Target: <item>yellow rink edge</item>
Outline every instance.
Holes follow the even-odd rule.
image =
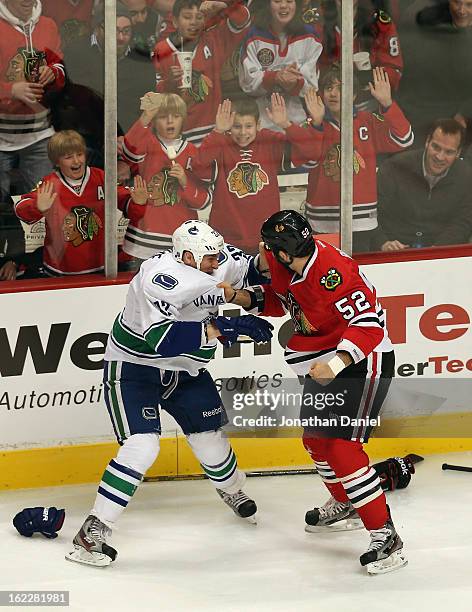
[[[0,490],[5,490],[99,482],[105,467],[111,458],[115,457],[118,447],[117,443],[94,443],[40,448],[0,451]],[[385,421],[381,428],[365,447],[372,460],[391,456],[402,456],[410,452],[422,455],[436,453],[459,452],[472,450],[472,438],[452,437],[470,430],[467,426],[471,420],[471,415],[441,415],[433,418],[417,417],[401,420]],[[301,442],[301,429],[285,432],[286,437],[249,438],[235,437],[231,439],[240,467],[246,471],[255,470],[297,467],[314,467]],[[147,473],[149,477],[168,476],[184,476],[203,473],[183,436],[161,438],[161,450],[157,460]]]

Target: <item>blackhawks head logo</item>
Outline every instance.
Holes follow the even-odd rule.
[[[230,172],[227,178],[227,182],[230,192],[235,194],[240,198],[255,195],[261,191],[265,185],[269,184],[269,179],[267,175],[262,169],[260,164],[249,162],[238,162],[235,167]]]
[[[327,274],[320,279],[320,284],[329,291],[335,290],[342,282],[342,277],[339,273],[335,268],[329,269]]]
[[[313,335],[318,329],[310,323],[295,298],[291,291],[288,291],[287,296],[287,304],[290,314],[292,321],[293,321],[296,333],[303,335]]]
[[[93,209],[83,206],[74,206],[64,218],[62,228],[63,235],[66,242],[71,242],[74,247],[78,247],[84,242],[93,240],[96,235],[98,235],[99,231],[102,227],[102,221]]]
[[[169,168],[164,168],[159,172],[152,176],[148,184],[149,197],[155,206],[161,206],[165,205],[174,206],[178,201],[178,189],[179,185],[178,180],[174,177],[169,176]]]
[[[193,69],[192,74],[192,85],[190,89],[181,89],[179,93],[186,103],[188,108],[194,104],[203,103],[211,93],[213,86],[212,80],[201,72]]]
[[[341,146],[338,144],[334,144],[328,151],[322,164],[323,166],[324,175],[329,178],[334,182],[339,183],[341,176]],[[354,174],[358,174],[360,170],[366,167],[365,161],[359,153],[354,149],[353,162],[353,170]]]
[[[10,60],[5,75],[6,82],[22,82],[26,81],[31,82],[38,82],[40,74],[38,73],[41,66],[46,65],[46,55],[44,52],[35,50],[29,51],[25,48],[19,48],[14,56]]]

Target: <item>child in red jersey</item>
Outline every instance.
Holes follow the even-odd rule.
[[[214,120],[217,108],[222,99],[220,78],[223,65],[243,38],[250,22],[249,10],[238,0],[225,2],[229,6],[220,15],[227,18],[211,30],[206,30],[205,13],[201,8],[202,3],[207,11],[214,5],[220,7],[225,3],[196,0],[176,0],[173,9],[173,19],[176,30],[165,39],[159,40],[154,50],[154,63],[157,75],[157,92],[178,92],[184,99],[188,108],[188,115],[183,134],[193,143],[198,145],[202,140],[214,127]],[[182,51],[193,52],[191,89],[181,89],[183,71],[179,64],[177,54]]]
[[[46,233],[43,257],[43,264],[46,273],[51,276],[93,273],[104,269],[104,208],[105,204],[104,183],[104,172],[100,169],[86,166],[86,146],[83,137],[73,130],[65,130],[55,134],[48,143],[48,155],[56,169],[44,178],[33,191],[21,197],[15,206],[16,215],[25,223],[33,223],[45,217]],[[136,205],[144,204],[146,200],[141,178],[137,178],[131,195]],[[123,187],[118,187],[118,208],[125,212],[130,200],[130,191]]]
[[[377,155],[381,153],[394,153],[408,148],[415,140],[410,123],[392,97],[388,74],[381,68],[374,68],[373,73],[373,82],[369,85],[372,98],[378,102],[378,112],[355,111],[353,121],[354,144],[353,167],[353,252],[375,250],[377,237]],[[311,135],[299,142],[308,146],[294,150],[294,163],[300,165],[310,160],[312,167],[309,173],[306,206],[306,216],[317,233],[334,233],[339,231],[340,207],[341,156],[340,122],[341,118],[341,75],[339,66],[334,63],[321,79],[319,95],[313,90],[308,91],[305,97],[306,106],[311,118],[307,128]]]
[[[196,154],[196,148],[181,135],[183,122],[186,116],[186,104],[177,94],[158,94],[150,92],[143,97],[141,106],[143,112],[140,118],[125,135],[122,154],[124,159],[135,169],[139,169],[139,173],[147,183],[148,198],[144,213],[139,206],[130,206],[128,215],[130,220],[125,237],[123,248],[125,252],[139,259],[145,259],[154,255],[158,250],[169,249],[172,245],[172,235],[176,228],[189,219],[198,219],[197,211],[210,203],[210,195],[205,185],[191,174],[191,158]]]
[[[234,105],[227,99],[218,108],[215,130],[205,138],[192,163],[193,172],[201,178],[214,182],[214,193],[210,221],[210,225],[225,235],[225,239],[248,253],[257,253],[259,241],[259,227],[267,217],[280,209],[280,197],[277,174],[281,167],[286,143],[296,144],[300,138],[310,137],[309,131],[288,121],[285,101],[281,94],[272,94],[271,107],[267,112],[272,121],[284,131],[280,132],[260,128],[258,104],[252,97],[237,101]]]

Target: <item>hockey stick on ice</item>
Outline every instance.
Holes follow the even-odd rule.
[[[442,464],[442,470],[449,470],[467,472],[472,472],[472,467],[453,465],[446,463]]]

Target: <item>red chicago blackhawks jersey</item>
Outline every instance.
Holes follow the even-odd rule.
[[[27,223],[34,223],[44,216],[46,227],[43,261],[46,271],[51,275],[67,275],[91,273],[102,270],[104,265],[104,172],[100,169],[88,166],[81,184],[73,187],[57,170],[46,176],[40,183],[49,182],[53,184],[56,197],[50,209],[43,214],[37,207],[37,189],[23,196],[15,205],[15,212],[20,219]],[[125,210],[129,200],[129,189],[118,186],[118,209]]]
[[[196,147],[184,139],[175,141],[171,157],[175,156],[174,161],[179,164],[186,170],[187,184],[184,190],[176,179],[168,174],[172,166],[167,145],[158,138],[150,126],[145,128],[139,119],[125,135],[123,146],[123,157],[131,165],[137,165],[138,172],[145,179],[152,197],[144,208],[131,202],[128,208],[128,216],[130,220],[124,240],[123,251],[141,259],[152,257],[157,251],[170,248],[172,244],[172,235],[176,228],[189,219],[198,219],[196,209],[201,209],[210,203],[210,194],[205,184],[192,175],[190,170],[191,158],[196,154]]]
[[[3,17],[0,3],[0,147],[1,151],[17,150],[30,145],[53,134],[47,94],[35,104],[27,104],[12,97],[12,88],[19,82],[37,82],[39,78],[39,68],[46,65],[50,67],[55,77],[54,81],[45,87],[45,94],[61,90],[65,82],[65,73],[62,61],[61,43],[57,26],[51,18],[40,16],[40,5],[34,8],[31,22],[22,29],[11,24]]]
[[[214,186],[213,201],[209,223],[223,235],[226,241],[248,252],[256,252],[260,238],[260,227],[267,218],[280,209],[280,196],[277,178],[277,174],[281,166],[285,143],[306,135],[306,130],[293,124],[284,134],[265,129],[259,131],[254,141],[245,148],[240,148],[229,135],[220,134],[214,131],[205,138],[192,161],[192,168],[195,174],[205,180],[210,180]]]
[[[325,242],[316,239],[316,249],[305,265],[302,276],[290,271],[277,261],[271,252],[266,253],[271,275],[271,284],[263,286],[265,301],[262,316],[282,316],[288,312],[295,326],[295,332],[288,342],[285,354],[286,361],[298,375],[306,375],[314,361],[329,361],[339,349],[348,352],[356,364],[374,351],[383,352],[394,350],[386,332],[384,313],[376,298],[376,290],[360,270],[357,263],[347,255]]]
[[[237,45],[242,39],[249,24],[249,13],[246,7],[236,4],[227,11],[230,16],[226,22],[222,22],[218,27],[203,32],[193,52],[192,69],[192,89],[186,89],[176,88],[168,76],[170,67],[178,64],[176,53],[180,51],[178,33],[158,42],[155,48],[153,59],[156,70],[157,92],[166,92],[173,91],[181,95],[187,104],[188,114],[185,126],[184,136],[193,143],[198,144],[202,141],[203,137],[213,129],[217,109],[222,99],[220,78],[222,67]]]
[[[353,231],[374,230],[377,226],[377,183],[376,178],[377,154],[400,151],[410,146],[414,139],[412,127],[395,101],[382,115],[363,111],[355,113],[353,129],[354,133],[353,184]],[[298,166],[310,160],[311,169],[308,182],[306,215],[315,231],[322,233],[333,233],[339,231],[340,206],[341,149],[339,124],[328,116],[319,128],[306,126],[311,131],[312,139],[299,139],[294,147],[292,160]]]
[[[383,67],[388,74],[390,83],[393,90],[397,89],[401,79],[403,67],[403,61],[398,34],[396,27],[390,16],[386,12],[379,10],[373,16],[370,31],[371,43],[370,48],[365,48],[362,44],[361,38],[355,32],[354,43],[354,53],[365,51],[369,52],[372,67]],[[339,27],[335,25],[334,30],[335,43],[333,49],[327,49],[326,44],[320,59],[320,63],[324,66],[328,67],[334,62],[339,62],[341,55],[341,32]]]

